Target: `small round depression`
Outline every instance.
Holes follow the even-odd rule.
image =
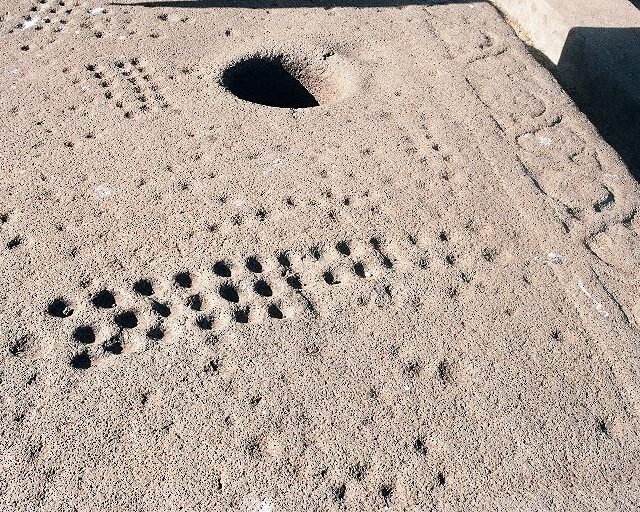
[[[285,55],[253,55],[237,62],[224,70],[221,79],[222,86],[240,99],[262,105],[281,108],[290,108],[294,109],[316,107],[337,98],[337,91],[335,85],[328,75],[326,67],[322,66],[315,66],[300,62]]]

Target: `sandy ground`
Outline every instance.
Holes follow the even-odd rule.
[[[637,510],[640,506],[639,449],[640,191],[624,165],[490,5],[473,3],[395,8],[239,8],[212,2],[173,2],[168,6],[106,5],[91,1],[0,1],[0,153],[0,511],[149,511],[448,510]],[[240,100],[222,86],[225,68],[249,55],[268,56],[293,68],[320,106],[302,109],[272,108]]]

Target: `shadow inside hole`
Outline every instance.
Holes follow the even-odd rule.
[[[124,329],[130,329],[134,328],[138,325],[138,321],[135,313],[130,311],[126,311],[117,315],[114,320],[116,324],[120,327]]]
[[[154,300],[151,305],[152,311],[159,315],[160,316],[165,318],[170,316],[171,312],[170,307],[166,305]]]
[[[341,502],[344,500],[346,493],[346,484],[342,484],[338,486],[333,488],[332,493],[333,491],[334,500],[337,502]]]
[[[257,258],[252,256],[252,257],[247,258],[246,263],[246,268],[250,271],[254,273],[262,273],[263,269],[262,265],[261,264]]]
[[[184,288],[190,288],[192,285],[192,280],[191,275],[187,272],[183,272],[176,274],[174,277],[175,283]]]
[[[299,276],[295,275],[293,276],[288,276],[286,280],[288,285],[292,288],[296,290],[301,290],[302,288],[302,284],[300,280]]]
[[[247,308],[238,309],[234,314],[234,318],[236,322],[245,324],[249,322],[249,307],[245,307]]]
[[[52,316],[62,318],[66,318],[72,315],[74,311],[73,308],[63,299],[59,298],[52,301],[49,305],[47,309],[48,313]]]
[[[268,307],[268,316],[275,319],[282,319],[284,316],[281,310],[277,305],[273,304]]]
[[[236,63],[223,72],[221,83],[228,91],[243,100],[262,105],[283,108],[306,108],[319,106],[318,102],[311,92],[305,87],[289,66],[285,65],[283,58],[278,56],[255,56]]]
[[[254,285],[254,291],[258,294],[264,297],[268,297],[272,296],[273,293],[271,288],[267,282],[263,280],[258,280]]]
[[[6,246],[8,250],[10,250],[14,249],[19,246],[22,242],[22,239],[18,236],[19,237],[15,237],[8,242]]]
[[[90,326],[86,325],[84,326],[80,326],[75,329],[73,334],[73,338],[77,341],[84,344],[89,344],[94,343],[96,339],[94,329]]]
[[[105,289],[98,292],[92,299],[93,305],[97,308],[105,308],[103,309],[113,308],[116,304],[115,298],[113,294],[109,291]]]
[[[91,360],[89,356],[86,352],[82,352],[77,354],[72,358],[70,363],[73,368],[80,369],[86,369],[90,368],[91,364]]]
[[[227,283],[220,286],[219,291],[220,297],[230,302],[235,303],[239,303],[239,296],[237,291],[233,285]]]
[[[319,248],[317,247],[312,247],[309,249],[309,253],[315,260],[319,260],[321,257],[321,253]]]
[[[278,254],[277,259],[278,263],[283,267],[288,268],[291,266],[291,262],[289,258],[286,253],[282,253]]]
[[[115,336],[106,343],[103,348],[105,352],[115,355],[120,355],[123,351],[123,346],[119,336]]]
[[[212,318],[206,315],[199,315],[196,319],[196,326],[202,330],[211,330],[213,326],[213,323]]]
[[[148,280],[142,279],[133,284],[133,288],[135,292],[141,295],[146,296],[150,296],[154,294],[152,283]]]
[[[394,488],[389,485],[384,485],[380,488],[379,492],[384,501],[386,506],[389,507],[391,503],[391,499],[393,494],[393,489]]]
[[[364,265],[360,262],[356,262],[353,267],[353,270],[356,275],[361,278],[365,278],[366,276]]]
[[[345,256],[349,256],[351,253],[350,248],[347,242],[345,241],[341,241],[336,244],[336,248],[339,253]]]
[[[426,445],[422,439],[418,438],[416,438],[414,442],[413,447],[415,452],[421,455],[426,455],[427,451]]]
[[[164,330],[159,326],[155,326],[150,329],[149,329],[147,333],[147,337],[154,340],[161,340],[164,336]]]
[[[189,297],[188,296],[187,302],[187,306],[191,309],[195,311],[200,311],[202,308],[203,302],[201,296],[198,294],[196,294]]]
[[[226,278],[231,277],[231,270],[229,266],[223,261],[219,261],[215,263],[213,267],[213,271],[217,276]]]
[[[333,273],[329,271],[327,271],[323,273],[323,278],[326,283],[330,285],[334,285],[340,283],[335,277]]]

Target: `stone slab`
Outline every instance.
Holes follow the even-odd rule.
[[[282,8],[204,2],[104,5],[95,2],[33,3],[1,2],[0,146],[0,508],[14,511],[121,510],[632,510],[640,499],[638,478],[639,329],[640,191],[625,166],[551,76],[533,57],[489,4]],[[272,108],[238,99],[225,88],[225,70],[251,57],[280,62],[321,104],[310,109]]]

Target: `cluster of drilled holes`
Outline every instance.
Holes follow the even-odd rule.
[[[385,509],[390,509],[396,492],[396,488],[393,482],[385,479],[381,482],[377,488],[377,493],[384,505]],[[339,503],[342,507],[346,497],[348,489],[346,481],[336,483],[329,488],[334,502]],[[368,468],[360,463],[356,463],[348,468],[347,473],[348,477],[358,483],[364,482],[368,472]],[[251,457],[255,457],[259,456],[262,449],[260,440],[255,438],[250,438],[246,441],[245,448]],[[433,477],[433,487],[443,487],[445,484],[445,477],[443,471],[438,471]],[[422,441],[417,440],[418,447],[414,446],[415,451],[422,455],[426,455],[426,449]],[[326,467],[320,471],[319,476],[324,479],[327,477],[330,468]],[[255,406],[255,399],[250,399],[250,405]]]
[[[248,215],[234,214],[229,219],[232,225],[239,226],[243,224],[250,218]],[[263,207],[257,207],[255,211],[255,216],[259,222],[264,222],[271,212]],[[284,198],[284,203],[289,210],[295,208],[303,204],[297,202],[291,196]],[[338,220],[338,213],[340,209],[330,208],[334,205],[329,205],[330,210],[326,210],[326,214],[328,218],[335,222]],[[328,206],[325,204],[324,206],[314,199],[310,199],[306,204],[311,207],[318,208]],[[348,206],[352,203],[350,197],[345,197],[340,200],[340,204],[344,206]],[[217,200],[222,204],[226,204],[229,198],[225,195],[220,195]],[[218,224],[213,224],[208,227],[213,232],[219,228]],[[378,207],[372,206],[371,213],[380,213]],[[249,160],[254,160],[258,155],[252,153],[248,155]],[[327,192],[322,196],[328,198],[333,198],[331,193]],[[325,179],[327,176],[323,174]]]
[[[218,295],[231,304],[240,305],[240,296],[238,290],[232,282],[225,280],[218,285]],[[173,279],[176,286],[185,290],[193,287],[193,278],[189,272],[183,271],[174,275]],[[134,292],[144,296],[151,297],[154,293],[153,286],[149,280],[142,279],[133,284]],[[199,292],[186,297],[186,306],[197,312],[201,312],[204,308],[204,300]],[[230,265],[223,261],[219,261],[213,265],[213,270],[216,275],[225,279],[231,277],[231,270]],[[169,306],[152,298],[151,303],[152,311],[162,317],[167,317],[172,313]],[[213,320],[211,316],[203,313],[197,316],[195,321],[196,326],[203,330],[209,330],[213,328]],[[272,296],[273,292],[270,286],[264,279],[256,281],[254,289],[257,294],[266,297]],[[238,323],[248,323],[250,310],[248,306],[233,310],[232,317]],[[245,261],[245,265],[252,273],[262,273],[263,269],[259,260],[255,257],[250,257]],[[285,317],[278,305],[272,304],[267,307],[267,313],[271,318],[280,319]],[[156,339],[156,333],[149,331],[148,337]]]
[[[370,240],[370,244],[377,253],[380,258],[381,258],[382,264],[385,268],[390,269],[393,267],[393,263],[389,257],[384,253],[382,249],[380,240],[373,236]]]
[[[384,483],[378,487],[378,493],[386,508],[391,508],[393,498],[395,491],[394,485],[390,483]],[[363,465],[357,464],[350,468],[349,475],[357,481],[360,482],[365,478]],[[445,478],[443,473],[440,470],[435,476],[435,487],[441,487],[445,485]],[[414,443],[414,449],[423,456],[427,452],[420,440],[416,440],[417,446]],[[344,498],[344,486],[342,486],[342,498]]]
[[[113,293],[108,290],[104,289],[94,295],[91,300],[93,306],[99,309],[113,309],[116,305],[116,299]],[[132,329],[138,326],[138,320],[136,314],[132,311],[123,311],[118,313],[114,317],[114,323],[121,329]]]
[[[124,330],[137,328],[139,322],[135,311],[120,311],[114,315],[113,321],[119,329],[120,333],[104,343],[103,347],[105,351],[114,354],[120,354],[123,349],[119,334]],[[60,318],[68,318],[75,312],[69,302],[62,298],[57,298],[48,304],[47,311],[49,315]],[[108,290],[104,289],[94,294],[90,300],[92,305],[98,309],[113,309],[117,306],[114,294]],[[86,324],[75,327],[71,337],[82,345],[89,345],[96,342],[96,333],[93,326]],[[83,351],[75,355],[70,364],[75,368],[84,369],[90,367],[90,359],[87,353]],[[152,288],[149,282],[138,281],[133,288],[141,294],[152,294]],[[147,336],[152,339],[158,340],[163,338],[164,332],[161,326],[157,325],[148,330]],[[156,302],[156,311],[163,314],[159,316],[168,316],[170,312],[169,308]]]
[[[276,256],[278,264],[283,268],[282,276],[290,288],[300,292],[303,286],[298,274],[290,274],[292,263],[285,251]],[[116,298],[109,290],[101,290],[92,297],[91,301],[96,308],[105,309],[116,308]],[[52,316],[64,318],[73,315],[73,308],[61,297],[49,304],[48,311]],[[115,315],[114,320],[119,329],[133,329],[139,324],[135,312],[125,311]],[[84,345],[94,343],[96,338],[93,328],[88,325],[82,325],[73,331],[73,339]],[[226,280],[219,285],[219,295],[224,299],[234,304],[239,304],[240,298],[236,287]],[[138,294],[145,297],[152,297],[154,293],[153,283],[146,279],[140,279],[133,284],[133,290]],[[393,261],[383,253],[382,244],[376,237],[370,239],[370,245],[378,254],[385,268],[393,268]],[[273,291],[266,279],[258,279],[253,286],[255,293],[263,297],[272,297]],[[173,276],[176,286],[186,289],[193,287],[193,281],[189,272],[180,272]],[[231,266],[222,260],[213,265],[213,274],[225,279],[231,277]],[[244,265],[253,274],[263,274],[263,266],[257,257],[251,256],[245,260]],[[151,298],[151,309],[161,317],[168,317],[171,313],[171,307]],[[196,325],[203,330],[210,330],[213,326],[213,319],[204,313],[196,316]],[[247,323],[249,319],[249,305],[233,311],[233,317],[237,323]],[[122,345],[118,335],[104,345],[105,351],[116,354],[122,352]],[[193,311],[202,311],[202,297],[197,293],[187,298],[187,304]],[[336,252],[345,257],[350,257],[352,252],[347,241],[341,241],[335,244]],[[267,311],[270,318],[280,319],[285,317],[277,304],[269,304]],[[161,326],[157,325],[147,331],[147,337],[156,340],[162,339],[164,332]],[[354,262],[353,272],[360,277],[367,277],[362,262]],[[324,281],[328,284],[339,284],[330,270],[323,274]],[[315,259],[321,259],[322,255],[318,247],[312,247],[308,252]],[[482,254],[485,260],[492,261],[494,252],[485,249]],[[81,369],[84,356],[79,354],[74,365]],[[448,241],[448,235],[443,232],[438,236],[441,241]]]
[[[45,0],[40,0],[37,4],[33,4],[28,11],[31,13],[24,17],[24,20],[10,31],[11,34],[15,30],[22,30],[27,22],[36,22],[35,26],[33,26],[34,30],[39,31],[43,29],[45,25],[49,25],[57,21],[61,25],[65,25],[68,21],[66,17],[72,13],[73,9],[69,8],[64,9],[65,5],[65,1],[63,0],[50,4]],[[55,26],[53,29],[54,33],[62,30],[62,26]],[[41,13],[43,18],[38,18],[33,13]],[[56,14],[60,17],[56,19],[51,16]]]
[[[147,279],[139,279],[133,285],[133,291],[143,297],[152,297],[155,293],[152,282]],[[150,306],[153,313],[163,318],[168,318],[171,314],[171,310],[168,305],[155,299],[150,299]],[[150,339],[156,341],[163,340],[165,333],[161,324],[156,324],[147,330],[146,336]],[[138,325],[136,320],[136,325],[133,325],[134,319],[131,317],[120,317],[121,328],[132,328]],[[182,277],[174,276],[175,282],[189,283],[190,287],[190,277],[187,272],[187,277],[181,276]],[[125,327],[126,324],[134,326],[132,327]]]
[[[300,291],[304,287],[298,274],[290,274],[291,262],[286,253],[282,252],[276,258],[280,266],[284,269],[283,274],[289,287],[296,291]],[[95,308],[106,309],[116,308],[116,297],[108,290],[101,290],[90,299]],[[218,292],[221,298],[233,304],[240,304],[240,298],[237,288],[229,280],[219,284]],[[121,329],[132,329],[138,326],[138,320],[134,311],[123,311],[114,316],[114,322]],[[48,306],[49,315],[64,318],[71,315],[74,311],[64,299],[57,299]],[[77,328],[73,335],[74,339],[84,344],[92,343],[95,339],[95,334],[90,326],[82,326]],[[154,289],[150,280],[140,279],[133,284],[133,290],[141,296],[150,297],[154,296]],[[254,292],[261,297],[268,298],[273,296],[273,289],[266,279],[262,278],[254,282],[253,287]],[[165,319],[171,315],[171,307],[153,298],[150,303],[152,311]],[[176,286],[186,289],[193,287],[193,279],[187,271],[173,275]],[[231,266],[222,260],[213,265],[213,274],[226,279],[231,277]],[[371,238],[370,245],[379,255],[385,267],[390,268],[394,265],[383,252],[381,242],[376,238]],[[263,274],[263,265],[256,256],[250,256],[245,261],[245,267],[254,274]],[[187,307],[199,312],[203,309],[203,300],[199,293],[187,297]],[[249,305],[234,310],[233,317],[238,323],[246,323],[249,319]],[[213,322],[210,316],[201,313],[196,319],[196,325],[204,331],[212,328]],[[268,317],[281,320],[285,315],[277,304],[273,303],[267,306]],[[352,252],[348,242],[342,240],[334,245],[339,254],[346,257],[351,256]],[[340,283],[331,271],[327,269],[322,276],[326,284],[333,285]],[[161,326],[155,326],[148,331],[147,335],[153,339],[162,339],[163,333]],[[354,262],[353,273],[362,278],[366,277],[363,262]],[[313,258],[319,260],[322,256],[319,247],[313,247],[308,251]],[[441,239],[445,238],[442,234]]]
[[[120,76],[127,90],[134,98],[139,111],[144,112],[149,111],[153,103],[148,99],[152,96],[152,100],[162,108],[166,108],[169,106],[164,97],[159,91],[159,87],[153,83],[151,77],[140,63],[139,58],[133,57],[126,61],[121,60],[114,62],[112,72],[115,68],[116,76]],[[101,87],[105,90],[105,96],[108,100],[115,99],[115,103],[116,107],[123,109],[125,108],[122,98],[115,98],[112,90],[110,81],[105,77],[105,71],[101,68],[94,64],[88,64],[84,67],[98,82]],[[124,113],[125,118],[133,118],[133,111],[126,108]]]
[[[50,302],[47,308],[48,314],[58,318],[67,318],[73,316],[74,310],[68,301],[62,298],[57,298]],[[75,329],[73,336],[75,340],[83,344],[89,344],[95,342],[95,334],[91,326],[82,326]],[[87,352],[83,350],[72,357],[70,364],[73,368],[80,369],[88,369],[91,365],[91,360]]]
[[[382,248],[382,244],[376,237],[370,238],[370,244],[374,251],[385,268],[390,269],[393,267],[393,262],[384,252]],[[339,241],[335,246],[336,251],[341,255],[345,257],[350,257],[352,253],[351,247],[347,241]],[[355,275],[360,278],[367,278],[367,273],[363,262],[359,261],[355,261],[352,266],[352,270]],[[326,270],[322,275],[324,282],[329,285],[335,285],[341,283],[331,270]],[[320,250],[317,246],[312,246],[307,253],[315,260],[318,261],[322,258],[322,254]],[[289,264],[283,266],[288,267]],[[293,283],[296,285],[299,283]]]
[[[96,65],[92,64],[86,64],[85,67],[86,71],[91,74],[92,77],[97,80],[100,86],[105,89],[105,97],[110,100],[113,96],[113,95],[110,89],[110,83],[104,78],[104,74]]]
[[[238,304],[240,300],[239,294],[237,289],[229,280],[221,283],[218,289],[219,296],[225,300],[233,304]],[[253,285],[253,289],[256,294],[262,297],[267,298],[273,296],[273,291],[268,282],[264,279],[258,279]],[[212,268],[215,275],[225,279],[230,278],[232,274],[230,265],[222,260],[216,262]],[[251,272],[255,274],[261,274],[264,270],[262,264],[256,256],[251,256],[245,259],[245,267]],[[249,320],[249,306],[235,310],[233,316],[235,321],[239,323],[247,323]],[[274,304],[270,304],[267,308],[267,313],[269,317],[276,319],[283,319],[284,315],[278,305]]]

